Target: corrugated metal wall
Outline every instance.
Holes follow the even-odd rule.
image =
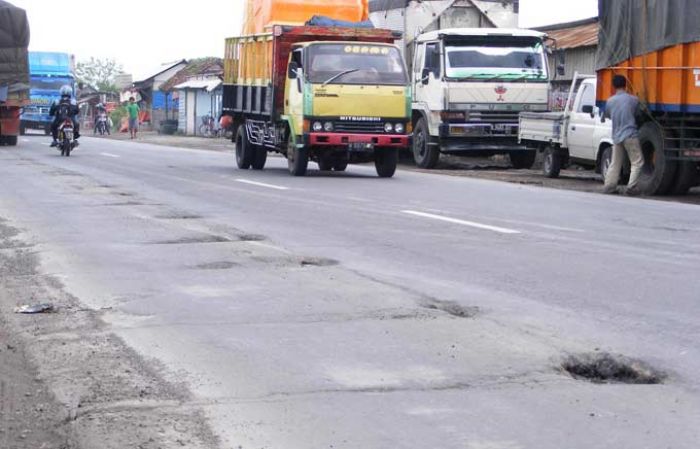
[[[558,80],[565,81],[572,81],[575,72],[590,74],[594,74],[595,72],[597,47],[593,46],[585,47],[564,50],[564,61],[566,72],[563,77],[557,77]],[[556,62],[554,57],[550,57],[550,73],[556,73]]]

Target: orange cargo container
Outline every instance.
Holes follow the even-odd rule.
[[[268,31],[272,25],[278,24],[283,25],[302,25],[314,16],[325,16],[337,20],[357,22],[368,19],[368,0],[247,0],[246,15],[243,31],[244,35],[258,34]]]

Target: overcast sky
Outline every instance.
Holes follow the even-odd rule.
[[[165,2],[149,0],[120,0],[115,2],[90,0],[8,0],[12,3],[27,10],[30,19],[31,35],[31,51],[61,51],[75,54],[78,60],[85,59],[91,56],[113,58],[124,65],[126,72],[137,74],[147,72],[161,63],[186,58],[209,56],[222,56],[225,37],[235,35],[240,31],[243,6],[243,0],[200,0],[193,2]],[[576,20],[597,15],[597,0],[521,0],[520,27],[530,27]],[[180,5],[188,4],[186,9]]]

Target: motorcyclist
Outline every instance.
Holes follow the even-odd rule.
[[[58,138],[58,129],[62,122],[69,118],[73,121],[75,143],[77,147],[77,140],[80,136],[79,131],[79,124],[76,118],[79,113],[79,108],[77,102],[73,97],[73,91],[72,87],[68,85],[61,86],[60,93],[61,97],[59,101],[52,104],[49,113],[49,115],[54,117],[51,127],[53,142],[51,143],[51,147],[55,147],[59,145]]]
[[[107,113],[106,107],[100,102],[96,107],[96,112],[94,123],[94,133],[96,134],[99,129],[100,122],[103,121],[104,123],[104,130],[109,136],[110,130],[109,117]]]

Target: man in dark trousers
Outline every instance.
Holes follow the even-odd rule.
[[[638,98],[626,92],[627,82],[625,76],[617,75],[613,78],[613,86],[616,90],[616,94],[607,101],[603,118],[612,118],[613,136],[614,145],[611,163],[606,174],[604,174],[605,180],[604,193],[611,194],[618,193],[618,185],[623,164],[625,151],[631,161],[631,172],[629,182],[625,193],[629,195],[637,195],[641,193],[637,185],[644,161],[638,134],[638,129],[636,119],[640,106]]]

